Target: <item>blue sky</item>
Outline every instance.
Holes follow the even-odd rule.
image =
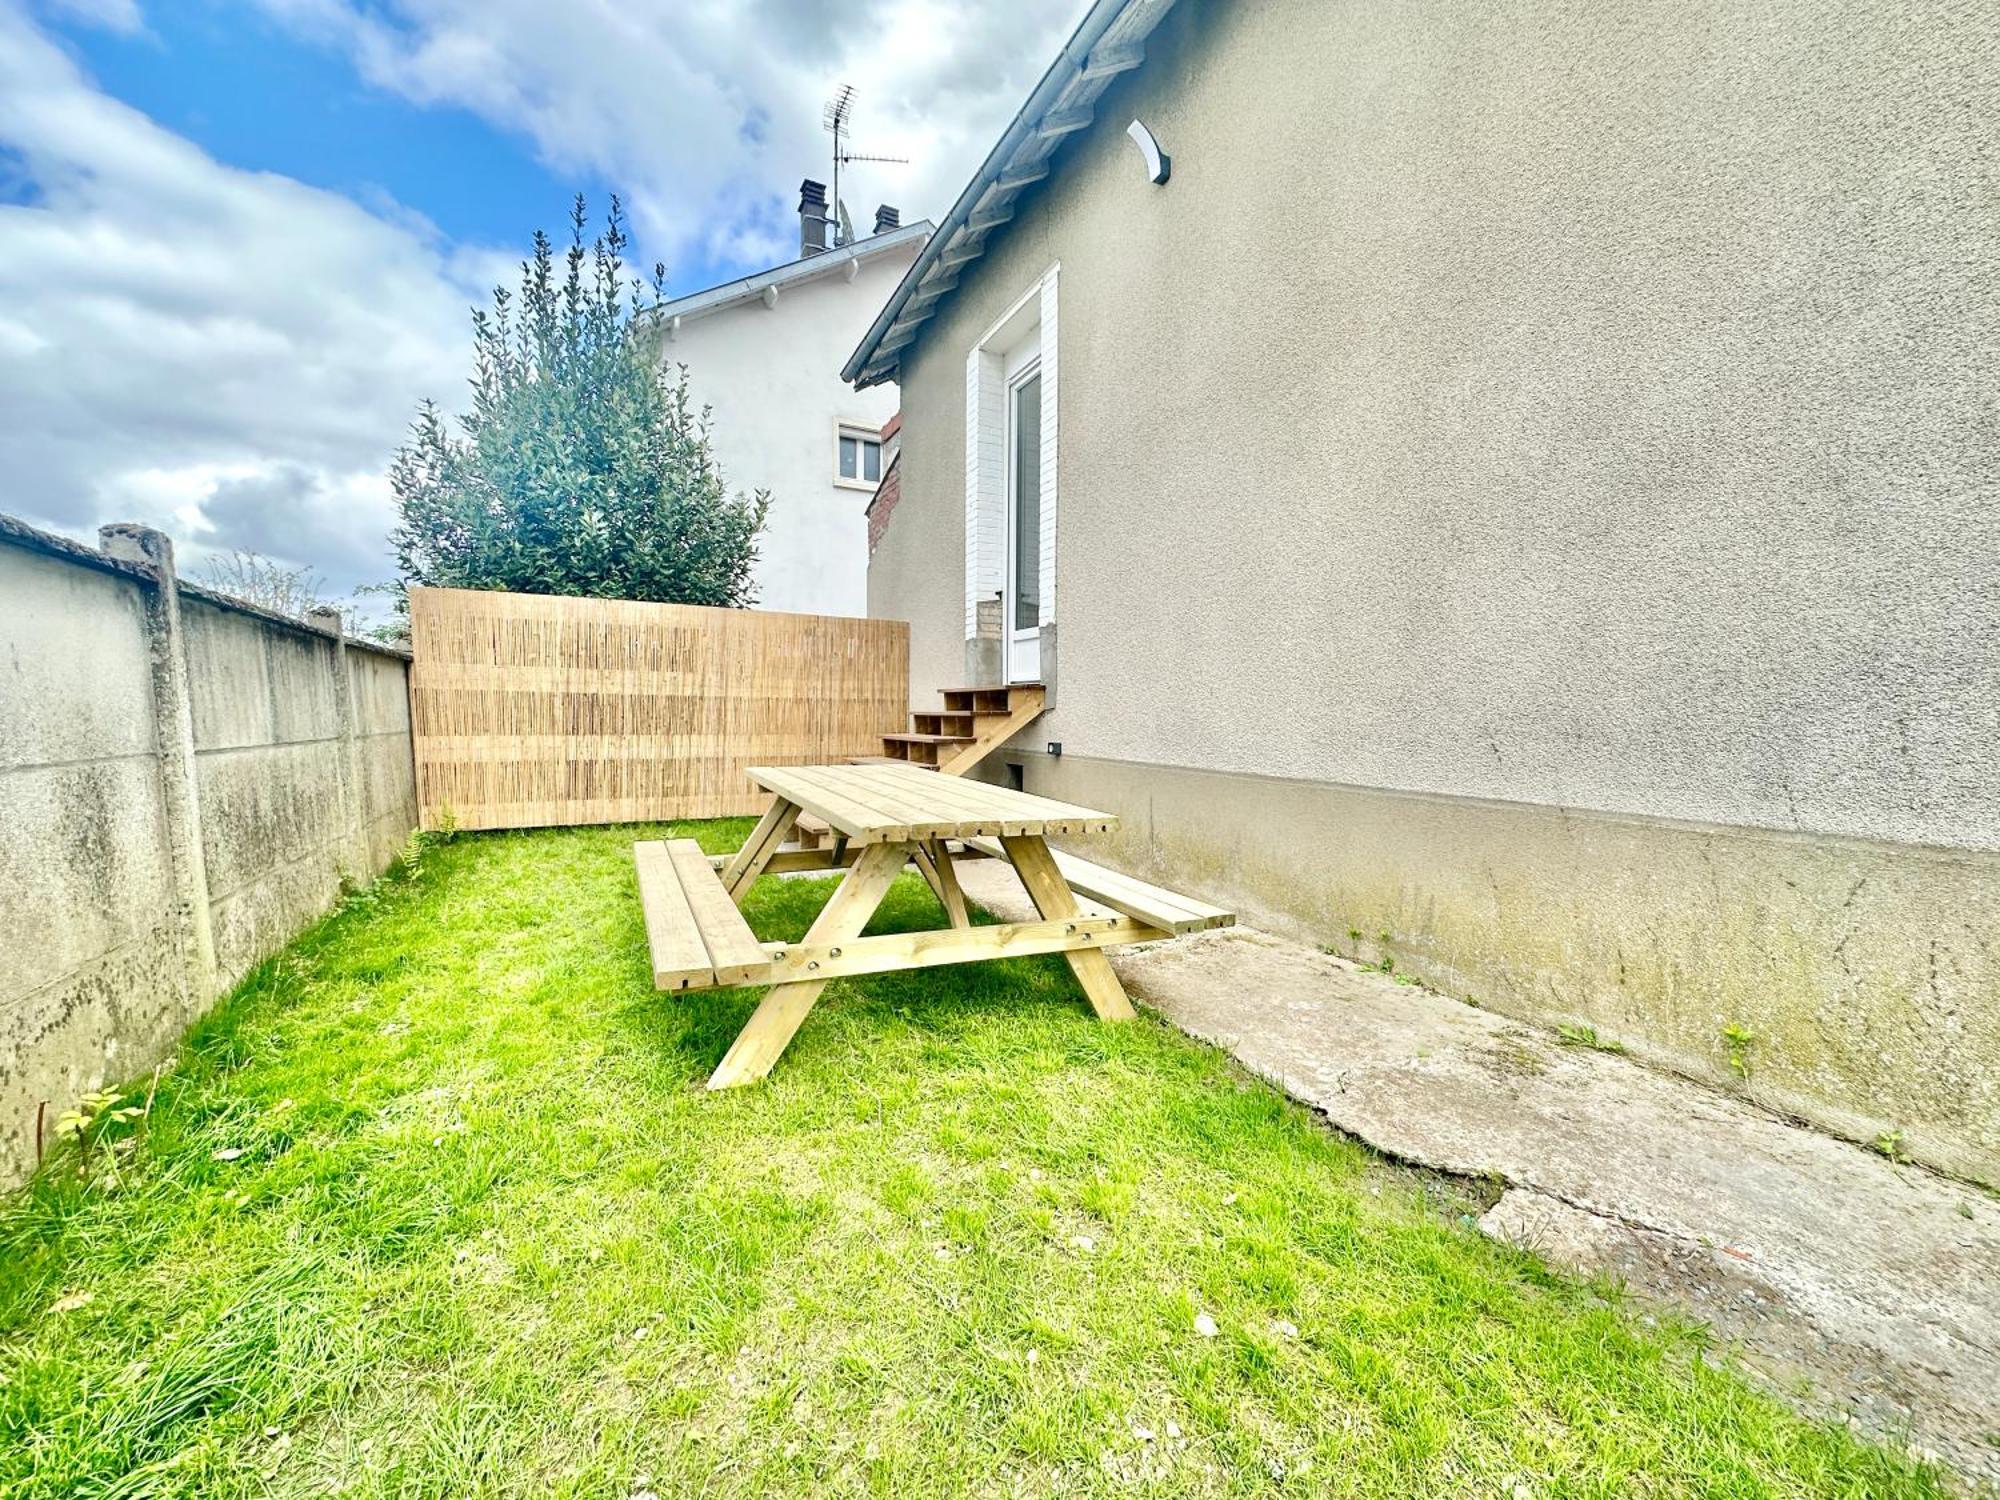
[[[607,184],[574,174],[559,175],[538,164],[528,146],[459,107],[422,107],[363,82],[345,57],[290,32],[273,19],[231,5],[188,1],[152,12],[144,32],[118,32],[56,16],[51,27],[79,55],[102,89],[235,166],[281,173],[368,203],[377,194],[420,209],[451,238],[504,244],[519,237],[525,225],[553,224],[575,190],[602,197]]]
[[[638,267],[665,260],[672,291],[690,291],[793,255],[797,182],[827,174],[820,104],[839,82],[858,87],[861,148],[911,158],[910,166],[856,169],[847,198],[857,220],[887,200],[911,218],[940,215],[1026,95],[1084,6],[1076,0],[562,0],[0,0],[0,475],[0,510],[85,538],[107,520],[160,524],[191,561],[238,546],[320,570],[334,595],[390,575],[388,462],[421,398],[457,408],[469,362],[468,310],[512,272],[536,226],[558,233],[579,190],[599,216],[614,187],[627,201]]]
[[[104,90],[233,166],[282,174],[370,205],[401,205],[419,212],[452,241],[503,246],[522,241],[535,226],[559,234],[575,194],[582,191],[599,212],[617,187],[596,170],[544,166],[531,139],[497,127],[462,106],[421,104],[363,81],[347,57],[254,10],[219,0],[185,0],[150,10],[143,30],[119,31],[56,12],[48,25],[81,60]],[[761,256],[694,253],[668,269],[675,290],[695,290],[760,268]],[[640,263],[649,267],[657,257],[639,245]],[[773,201],[788,198],[785,183],[771,188]]]

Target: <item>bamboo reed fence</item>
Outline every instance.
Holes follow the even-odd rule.
[[[744,774],[751,765],[828,763],[882,752],[881,736],[907,726],[909,636],[906,622],[479,591],[415,588],[409,591],[413,655],[410,677],[414,751],[422,825],[477,829],[591,824],[752,814],[769,802]]]

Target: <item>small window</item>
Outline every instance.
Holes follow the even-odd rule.
[[[848,487],[871,488],[880,482],[882,469],[882,445],[878,434],[867,430],[842,426],[837,432],[837,459],[835,482]]]

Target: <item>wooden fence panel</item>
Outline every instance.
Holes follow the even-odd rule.
[[[907,725],[909,634],[906,622],[479,591],[410,589],[413,735],[422,826],[436,827],[446,807],[463,828],[527,827],[738,815],[760,812],[769,799],[744,774],[751,765],[824,763],[881,752],[881,736]]]

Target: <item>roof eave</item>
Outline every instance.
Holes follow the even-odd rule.
[[[653,317],[670,318],[703,315],[759,298],[767,288],[822,277],[850,263],[861,261],[922,241],[934,228],[927,219],[833,249],[679,297],[648,310]]]
[[[1145,40],[1175,0],[1096,0],[901,281],[842,369],[842,378],[860,389],[895,378],[901,350],[929,318],[937,302],[955,285],[962,269],[983,254],[985,238],[1011,218],[1018,195],[1046,174],[1046,160],[1065,136],[1092,123],[1096,101],[1114,77],[1142,63]],[[909,308],[926,279],[932,283],[920,308]],[[886,352],[882,347],[893,331],[902,335]]]

